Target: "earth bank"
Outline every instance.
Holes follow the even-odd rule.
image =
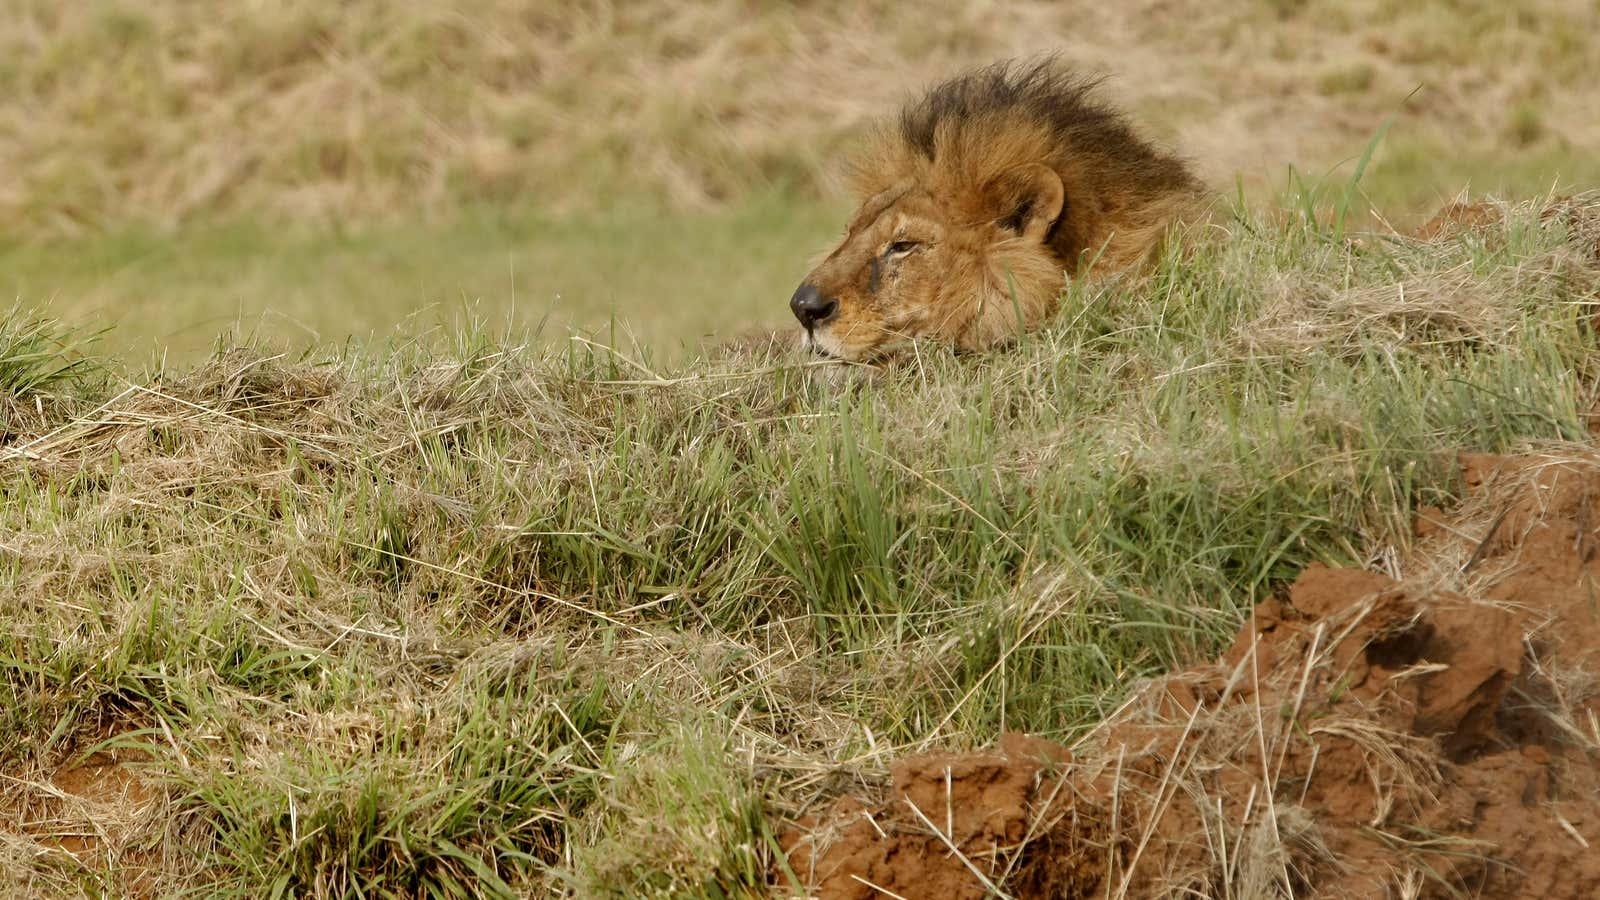
[[[1415,546],[1398,572],[1308,567],[1283,596],[1261,603],[1221,658],[1153,682],[1094,733],[1071,747],[1013,733],[984,753],[915,755],[898,763],[882,797],[842,797],[786,834],[789,871],[777,877],[822,898],[953,897],[1371,897],[1588,898],[1600,894],[1600,715],[1595,658],[1599,644],[1600,455],[1563,448],[1527,456],[1462,455],[1459,462],[1468,500],[1452,513],[1427,508],[1415,522]]]

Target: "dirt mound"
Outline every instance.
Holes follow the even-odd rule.
[[[786,834],[789,866],[811,893],[824,898],[931,897],[1369,897],[1590,898],[1600,892],[1600,822],[1600,559],[1600,457],[1574,452],[1547,457],[1462,457],[1469,500],[1453,514],[1424,509],[1403,576],[1312,566],[1284,596],[1261,603],[1222,659],[1153,682],[1092,736],[1072,748],[1011,734],[991,753],[918,755],[895,766],[888,794],[869,803],[846,797]]]
[[[165,796],[140,776],[138,767],[146,755],[133,749],[96,750],[85,755],[67,754],[61,764],[40,770],[0,771],[0,869],[21,877],[4,896],[58,896],[62,884],[81,878],[96,877],[100,889],[113,895],[133,898],[155,896],[154,882],[170,862],[160,829],[152,824],[160,819]]]

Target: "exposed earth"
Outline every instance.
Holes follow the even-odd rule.
[[[1286,593],[1260,604],[1221,658],[1150,683],[1096,731],[1072,747],[1014,733],[986,752],[913,756],[892,767],[892,784],[879,797],[843,797],[808,817],[784,837],[790,870],[808,893],[825,898],[1113,897],[1588,898],[1600,896],[1600,658],[1600,454],[1564,447],[1543,455],[1460,457],[1465,500],[1457,510],[1424,509],[1416,519],[1414,544],[1394,572],[1308,567]]]

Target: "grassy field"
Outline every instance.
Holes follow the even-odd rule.
[[[715,206],[780,183],[823,195],[852,134],[918,89],[963,67],[1008,56],[1054,50],[1087,71],[1107,74],[1109,95],[1196,159],[1215,183],[1271,183],[1291,164],[1314,172],[1359,149],[1385,117],[1397,117],[1397,133],[1439,148],[1423,191],[1453,194],[1466,179],[1458,160],[1490,158],[1496,165],[1560,151],[1580,160],[1600,133],[1600,104],[1591,88],[1598,11],[1586,0],[1465,0],[1401,5],[1378,0],[1241,0],[1227,4],[1149,0],[1119,6],[1028,2],[978,7],[955,0],[928,0],[914,18],[889,2],[778,4],[755,0],[721,0],[692,4],[566,0],[532,7],[518,0],[466,0],[425,8],[362,0],[333,7],[311,0],[215,7],[173,0],[142,4],[105,0],[63,6],[46,0],[17,0],[0,15],[0,87],[12,101],[0,110],[0,167],[18,175],[0,186],[0,220],[8,233],[83,232],[136,221],[168,226],[229,214],[323,225],[436,216],[486,200],[543,213],[590,210],[646,195],[682,209]]]
[[[1592,86],[1600,7],[1576,0],[1408,4],[1283,0],[1101,4],[835,3],[471,0],[447,5],[16,0],[0,17],[0,432],[0,867],[19,896],[731,897],[794,893],[774,845],[784,823],[855,786],[882,784],[889,760],[921,748],[986,746],[1005,728],[1069,739],[1101,720],[1142,679],[1213,652],[1252,606],[1313,560],[1392,569],[1410,545],[1413,510],[1457,498],[1453,454],[1587,440],[1595,401],[1593,236],[1569,241],[1586,219],[1540,213],[1551,194],[1600,185],[1600,96]],[[878,369],[838,368],[727,340],[785,323],[792,285],[844,222],[836,175],[850,139],[916,89],[971,64],[1049,49],[1112,77],[1103,88],[1238,204],[1149,277],[1071,287],[1049,328],[995,354],[961,357],[933,347]],[[1495,224],[1429,244],[1398,235],[1462,189],[1514,197]]]
[[[527,212],[479,207],[439,221],[361,223],[345,231],[312,226],[273,226],[256,219],[183,225],[171,230],[134,224],[103,232],[0,243],[0,298],[100,335],[98,352],[144,366],[193,364],[223,343],[240,339],[293,353],[344,340],[384,343],[483,323],[523,331],[540,346],[559,346],[574,335],[680,363],[701,347],[771,328],[793,328],[786,301],[814,254],[835,237],[848,211],[842,202],[772,190],[714,210],[665,209],[645,201],[597,212],[536,219]],[[1414,225],[1446,198],[1444,185],[1476,184],[1499,196],[1534,197],[1565,186],[1600,183],[1600,161],[1559,150],[1496,166],[1484,158],[1455,158],[1440,175],[1442,147],[1400,139],[1389,146],[1388,158],[1363,178],[1363,195],[1381,215],[1365,224]],[[1353,160],[1319,172],[1287,175],[1289,184],[1337,185],[1350,176]]]
[[[709,339],[714,342],[790,320],[786,299],[804,273],[809,248],[821,247],[844,214],[837,204],[805,203],[775,194],[748,199],[736,208],[667,214],[632,208],[545,221],[488,210],[465,213],[447,223],[370,224],[347,233],[308,228],[273,229],[259,223],[184,227],[173,233],[135,226],[107,234],[54,238],[0,248],[0,287],[24,305],[90,330],[105,328],[100,351],[137,362],[192,363],[209,353],[225,333],[294,351],[353,338],[359,342],[412,338],[439,327],[456,328],[472,320],[522,330],[543,344],[560,344],[574,333],[621,347],[642,344],[658,357],[680,359]]]
[[[982,745],[1004,728],[1067,737],[1098,720],[1138,680],[1213,649],[1250,606],[1311,560],[1382,565],[1406,552],[1413,508],[1453,498],[1452,453],[1585,438],[1594,374],[1590,317],[1599,276],[1561,223],[1525,207],[1492,228],[1433,245],[1306,220],[1293,205],[1237,219],[1147,279],[1073,290],[1050,329],[980,361],[932,350],[878,372],[822,370],[778,350],[725,353],[654,371],[621,353],[583,345],[545,354],[518,338],[458,332],[453,348],[331,351],[300,361],[242,346],[152,382],[94,366],[59,374],[45,336],[9,341],[0,516],[0,670],[6,731],[0,859],[35,894],[364,895],[743,896],[784,880],[773,854],[773,829],[812,800],[878,777],[891,756],[920,747]]]
[[[786,302],[813,255],[835,237],[848,212],[843,203],[772,190],[714,210],[664,209],[644,201],[593,213],[537,218],[527,212],[478,207],[439,221],[361,223],[345,231],[306,225],[273,226],[256,219],[182,225],[173,230],[144,225],[0,244],[0,298],[101,335],[98,351],[138,365],[192,364],[212,352],[221,336],[296,353],[327,343],[406,340],[476,322],[525,331],[541,346],[560,345],[575,335],[681,363],[702,346],[770,328],[793,328]],[[1562,186],[1600,183],[1600,161],[1562,151],[1496,165],[1482,158],[1455,158],[1440,175],[1441,147],[1398,140],[1363,180],[1363,194],[1382,219],[1413,226],[1446,198],[1444,184],[1490,186],[1498,196],[1537,197]],[[1289,184],[1337,185],[1350,176],[1354,159],[1322,171],[1287,176]]]
[[[710,330],[725,336],[782,320],[793,282],[842,222],[836,176],[852,138],[915,91],[964,67],[1047,50],[1109,78],[1102,88],[1155,135],[1187,153],[1218,192],[1270,197],[1298,178],[1344,178],[1373,135],[1393,120],[1363,183],[1375,206],[1398,224],[1417,221],[1458,191],[1521,197],[1600,183],[1600,102],[1592,88],[1593,46],[1574,37],[1600,31],[1600,12],[1578,0],[1414,4],[1250,1],[1222,4],[1158,1],[1096,6],[1027,2],[984,8],[950,0],[922,4],[915,18],[893,3],[648,2],[471,0],[425,9],[370,0],[229,5],[19,0],[0,12],[0,191],[0,297],[93,328],[116,326],[102,346],[124,359],[193,362],[233,327],[294,351],[321,343],[416,334],[472,305],[483,320],[529,326],[547,320],[546,340],[610,333],[614,323],[662,356],[682,359]]]

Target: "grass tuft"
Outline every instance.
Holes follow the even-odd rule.
[[[34,314],[18,305],[0,313],[0,397],[15,403],[56,388],[64,388],[92,374],[97,365],[96,359],[85,352],[95,338],[51,318]]]

